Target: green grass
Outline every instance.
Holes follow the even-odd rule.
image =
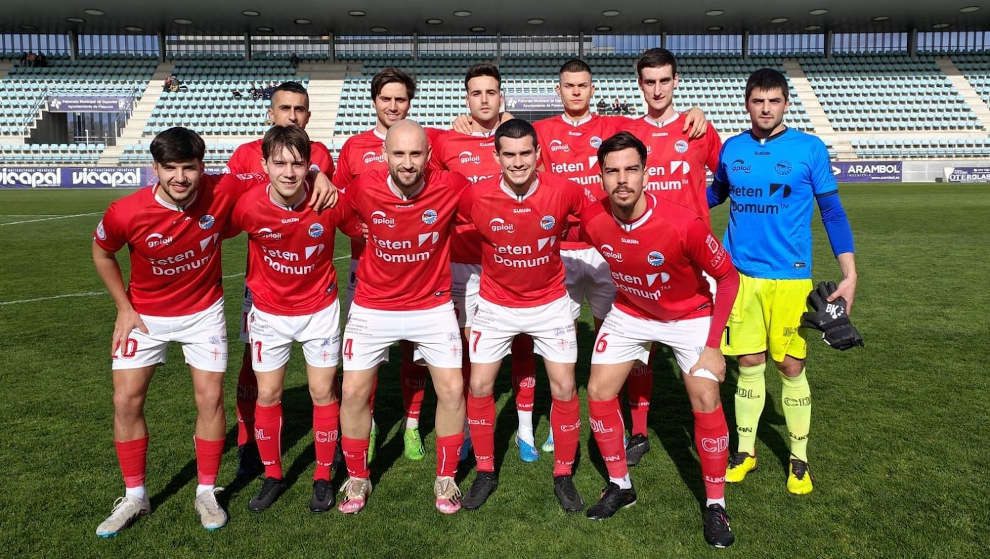
[[[843,199],[855,231],[860,279],[853,316],[867,347],[843,353],[812,343],[808,368],[815,401],[810,450],[817,490],[805,498],[790,497],[785,490],[786,433],[779,404],[779,380],[768,378],[769,402],[759,430],[760,470],[726,492],[738,543],[726,551],[714,552],[702,540],[698,499],[702,492],[687,398],[669,357],[658,364],[650,425],[653,450],[633,472],[640,504],[601,524],[562,514],[552,494],[550,457],[533,464],[521,464],[509,440],[516,424],[506,374],[499,379],[497,453],[502,456],[500,489],[482,510],[444,517],[433,510],[432,397],[425,404],[428,459],[414,464],[401,457],[401,404],[394,365],[384,371],[376,413],[388,433],[372,467],[377,485],[366,510],[355,517],[307,512],[313,456],[309,431],[310,409],[298,349],[290,365],[286,394],[285,464],[291,487],[269,512],[255,516],[246,507],[259,483],[235,480],[234,389],[240,348],[234,342],[227,384],[228,443],[219,482],[226,485],[231,524],[215,534],[203,531],[191,506],[196,482],[192,443],[194,409],[188,372],[176,347],[153,381],[146,410],[151,432],[148,479],[154,513],[114,539],[98,540],[93,532],[123,488],[112,445],[109,337],[115,313],[108,296],[100,294],[0,305],[0,464],[0,550],[7,557],[271,557],[275,556],[586,557],[626,556],[979,557],[990,495],[985,477],[990,455],[986,450],[988,331],[990,265],[983,253],[990,244],[990,185],[843,185]],[[89,258],[93,228],[107,204],[127,191],[1,191],[0,201],[0,302],[103,291]],[[576,484],[590,503],[602,485],[602,468],[585,423]],[[816,223],[816,279],[839,278],[820,224]],[[235,340],[243,275],[225,279],[230,337]],[[243,271],[245,241],[240,237],[224,246],[224,272],[232,276]],[[537,382],[538,442],[547,435],[548,394],[545,380]],[[578,373],[579,385],[586,385],[592,333],[584,317]],[[721,390],[732,428],[732,373]],[[713,213],[716,232],[725,228],[725,207]],[[92,215],[16,224],[12,222],[76,214]],[[346,255],[347,243],[338,243],[337,254]],[[347,258],[337,263],[343,277]]]

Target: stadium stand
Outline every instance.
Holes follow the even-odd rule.
[[[986,157],[990,156],[990,138],[924,138],[920,139],[867,139],[853,140],[852,144],[858,156],[864,158],[963,158]]]
[[[163,92],[143,131],[144,136],[151,136],[169,127],[181,125],[196,129],[201,134],[211,136],[262,136],[267,128],[265,121],[269,101],[261,98],[252,98],[248,91],[254,88],[262,88],[293,79],[308,87],[309,77],[298,75],[293,67],[285,60],[248,61],[196,56],[176,61],[174,72],[186,90]],[[239,99],[232,94],[235,90],[242,94]]]
[[[0,157],[3,161],[18,164],[61,165],[95,165],[106,146],[102,143],[92,144],[74,143],[76,144],[0,144]]]
[[[969,130],[981,128],[979,120],[931,56],[924,56],[886,55],[846,55],[829,58],[819,57],[801,57],[800,63],[835,131],[855,132],[874,131],[918,131]]]
[[[950,57],[956,66],[963,74],[967,80],[985,103],[990,105],[990,55],[984,53],[980,54],[957,54]]]

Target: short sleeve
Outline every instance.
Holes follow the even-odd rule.
[[[115,252],[121,249],[127,242],[127,228],[126,217],[118,204],[114,203],[109,207],[96,227],[94,234],[94,240],[100,247],[109,252]]]
[[[813,194],[817,196],[834,192],[838,190],[836,179],[832,172],[827,148],[821,140],[817,138],[813,138],[810,161],[810,175]]]

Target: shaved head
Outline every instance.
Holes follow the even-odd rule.
[[[406,119],[398,122],[391,126],[386,134],[385,149],[390,175],[395,186],[403,190],[412,191],[419,187],[430,155],[430,148],[427,136],[422,127],[414,121]]]

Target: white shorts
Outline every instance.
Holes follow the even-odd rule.
[[[253,307],[253,297],[247,285],[245,283],[240,320],[240,330],[239,337],[240,341],[246,344],[250,343],[250,336],[248,330],[248,316]]]
[[[349,311],[343,339],[343,367],[345,371],[372,369],[387,359],[388,348],[393,343],[406,340],[415,344],[414,362],[441,368],[460,369],[462,360],[461,335],[451,301],[434,308],[411,311],[395,311],[368,309],[352,303]]]
[[[610,274],[610,269],[607,263],[597,250],[589,247],[584,249],[570,250],[561,250],[560,254],[565,270],[565,283],[570,297],[573,302],[571,308],[574,321],[580,316],[582,302],[587,299],[590,304],[593,316],[598,319],[603,319],[609,311],[616,296],[616,290]]]
[[[638,361],[644,364],[648,363],[651,343],[658,342],[672,348],[678,364],[684,375],[694,366],[705,346],[712,318],[704,317],[666,322],[635,317],[613,307],[605,319],[597,337],[592,357],[592,364],[613,364],[631,361]]]
[[[534,339],[534,351],[548,361],[559,363],[577,363],[577,344],[575,326],[571,313],[571,300],[567,295],[553,302],[535,307],[517,308],[502,306],[478,297],[478,310],[474,319],[469,345],[471,363],[495,363],[510,354],[513,338],[519,334],[528,334]]]
[[[197,369],[221,373],[225,372],[227,365],[227,339],[225,318],[223,306],[224,302],[222,297],[206,309],[189,315],[170,317],[139,315],[148,330],[148,335],[136,329],[132,330],[126,341],[113,356],[112,369],[116,370],[141,368],[165,363],[168,342],[181,342],[186,363]]]
[[[451,269],[452,278],[451,295],[459,325],[462,329],[471,327],[473,318],[477,310],[480,287],[481,264],[468,264],[451,262]]]
[[[305,360],[308,366],[326,368],[340,365],[339,302],[335,301],[331,305],[313,314],[296,316],[285,316],[272,314],[253,308],[249,315],[249,325],[251,341],[252,368],[256,372],[270,372],[281,368],[289,361],[291,346],[294,341],[302,344]]]

